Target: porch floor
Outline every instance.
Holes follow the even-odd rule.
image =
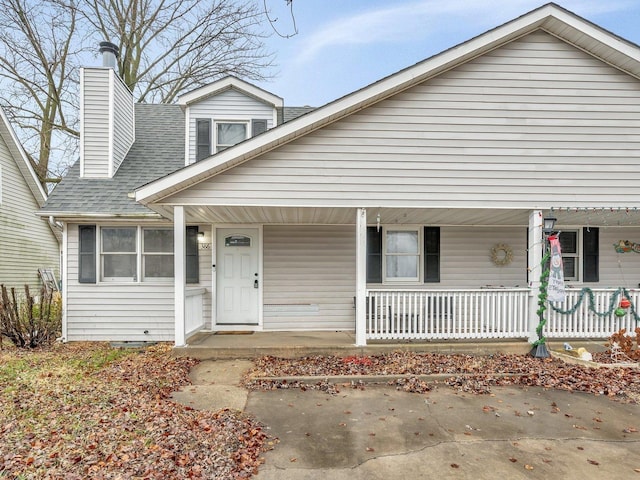
[[[525,354],[531,350],[530,344],[525,340],[480,340],[470,341],[448,340],[420,341],[369,341],[366,347],[355,347],[355,333],[344,331],[327,331],[293,332],[279,332],[229,333],[200,332],[189,338],[187,346],[174,348],[173,355],[178,356],[186,356],[206,360],[210,359],[253,358],[268,355],[289,358],[317,355],[335,355],[339,356],[360,355],[372,355],[401,350],[406,351],[442,353],[457,353],[485,355],[500,352],[504,353]]]

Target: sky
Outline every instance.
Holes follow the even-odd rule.
[[[490,30],[545,4],[544,0],[292,0],[293,18],[285,0],[257,0],[266,5],[280,35],[293,35],[296,26],[299,33],[286,39],[274,33],[266,40],[267,48],[274,52],[276,66],[271,80],[257,84],[263,88],[283,98],[286,106],[321,106],[398,71]],[[558,5],[636,44],[640,44],[640,0],[556,0]]]

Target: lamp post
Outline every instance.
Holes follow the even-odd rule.
[[[546,323],[545,315],[547,300],[547,291],[549,274],[550,274],[548,264],[551,254],[549,246],[549,237],[554,231],[554,227],[557,220],[555,217],[545,217],[543,220],[543,246],[544,252],[541,263],[541,271],[537,313],[539,318],[539,323],[536,332],[538,336],[538,340],[533,343],[533,347],[530,353],[536,358],[548,358],[550,354],[546,346],[546,340],[543,334],[543,330]]]

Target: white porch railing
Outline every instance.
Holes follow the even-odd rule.
[[[366,307],[367,330],[366,339],[470,339],[493,338],[525,338],[529,336],[527,321],[530,289],[525,288],[502,288],[496,289],[446,290],[367,290]]]
[[[572,310],[582,294],[583,300],[576,310],[569,314],[560,313],[549,307],[545,312],[547,320],[543,334],[550,338],[607,338],[622,328],[626,328],[628,334],[635,335],[634,331],[640,324],[636,322],[631,313],[631,309],[627,309],[624,316],[618,317],[612,312],[604,317],[596,314],[589,307],[589,297],[588,293],[583,294],[581,289],[567,289],[567,296],[564,302],[554,302],[553,306],[564,311]],[[611,299],[618,289],[592,289],[595,311],[602,313],[608,312],[611,308]],[[640,304],[640,290],[628,289],[629,299],[637,309]],[[614,309],[618,307],[621,298],[619,295],[615,300]]]
[[[200,330],[204,327],[203,300],[206,292],[206,288],[197,288],[193,289],[187,289],[185,293],[185,336],[188,336]]]

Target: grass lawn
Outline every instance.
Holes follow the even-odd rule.
[[[200,412],[170,401],[170,393],[188,382],[188,372],[195,360],[171,358],[168,345],[149,347],[145,351],[117,349],[101,343],[74,343],[33,351],[19,351],[8,347],[0,352],[0,479],[49,479],[224,478],[249,478],[260,462],[266,439],[260,426],[238,412],[225,410],[217,412]]]

